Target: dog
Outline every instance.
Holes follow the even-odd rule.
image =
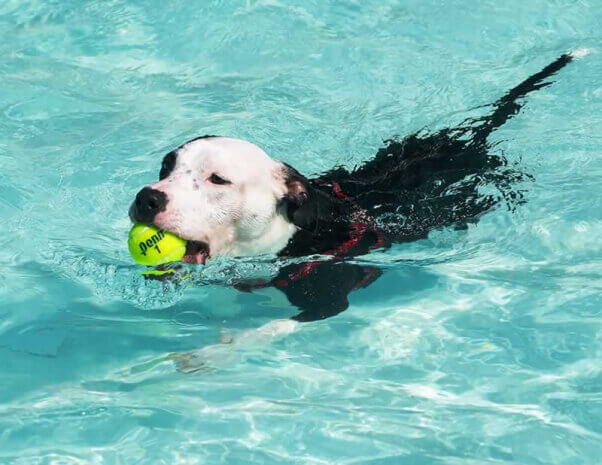
[[[399,243],[426,238],[431,231],[448,227],[463,228],[503,202],[513,207],[523,202],[522,193],[512,188],[516,183],[530,176],[511,164],[502,156],[490,153],[491,145],[487,140],[491,133],[519,112],[525,95],[552,84],[548,79],[574,59],[586,53],[581,50],[563,55],[512,89],[490,106],[492,110],[487,116],[468,119],[457,126],[432,133],[420,132],[398,140],[388,140],[373,158],[352,170],[338,167],[314,177],[306,177],[287,163],[270,158],[263,150],[248,141],[216,136],[203,136],[189,141],[164,156],[158,182],[139,190],[128,214],[132,221],[148,223],[188,240],[184,262],[204,264],[209,257],[272,254],[286,258],[307,258],[283,265],[273,279],[263,282],[237,282],[234,287],[248,292],[258,288],[271,287],[279,288],[300,311],[292,320],[313,321],[333,316],[348,308],[348,294],[375,281],[382,274],[378,268],[349,263],[349,259]],[[500,195],[480,194],[479,186],[494,185]]]

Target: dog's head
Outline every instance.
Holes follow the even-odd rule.
[[[306,200],[309,187],[306,179],[286,164],[272,159],[258,147],[246,141],[221,137],[206,136],[188,142],[164,156],[158,182],[144,188],[138,193],[130,209],[130,218],[135,222],[144,222],[174,233],[189,241],[184,261],[202,264],[209,255],[241,256],[268,253],[275,253],[284,248],[297,229],[294,213]]]

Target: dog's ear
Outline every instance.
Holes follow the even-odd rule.
[[[309,193],[309,184],[306,178],[305,178],[293,169],[292,171],[286,179],[285,183],[287,191],[284,197],[287,202],[295,205],[298,207],[302,205],[308,199]]]
[[[316,210],[310,199],[312,188],[308,180],[296,170],[287,164],[284,164],[284,182],[286,191],[281,200],[286,215],[289,220],[298,227],[305,230],[313,230],[316,226]]]

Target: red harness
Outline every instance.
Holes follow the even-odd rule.
[[[346,256],[348,256],[355,247],[359,245],[367,232],[371,231],[376,234],[377,240],[367,248],[369,250],[385,247],[385,241],[380,231],[376,228],[373,218],[369,217],[361,207],[342,191],[341,186],[335,181],[331,182],[334,194],[340,199],[352,203],[360,215],[365,217],[364,221],[355,221],[350,224],[351,229],[350,238],[344,242],[329,250],[322,253],[333,257],[331,259],[323,261],[312,261],[300,265],[298,270],[291,272],[288,276],[291,281],[295,281],[303,278],[310,274],[318,267],[324,263],[330,263],[341,260]],[[283,279],[272,282],[277,287],[285,287],[289,285],[289,280]],[[368,276],[353,288],[362,287],[362,283],[366,281],[369,276]],[[316,181],[316,184],[320,185],[324,182]]]

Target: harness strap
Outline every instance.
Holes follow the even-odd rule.
[[[324,261],[313,261],[302,264],[298,269],[293,272],[289,273],[288,277],[292,282],[303,278],[309,275],[317,268],[324,263],[330,263],[342,260],[347,255],[357,246],[361,243],[367,232],[374,232],[376,236],[376,241],[368,246],[368,250],[380,248],[385,246],[385,241],[381,232],[376,228],[375,221],[355,221],[350,224],[351,230],[349,239],[333,248],[322,253],[333,257]],[[358,212],[362,212],[364,216],[367,216],[364,209],[359,206],[353,199],[345,194],[337,181],[331,181],[333,192],[337,198],[351,203]],[[285,287],[289,285],[289,281],[285,279],[280,279],[272,283],[277,287]],[[323,185],[324,181],[316,180],[316,185]],[[364,280],[363,280],[356,286],[361,287]],[[369,215],[366,220],[373,220]],[[372,274],[372,269],[368,276]],[[372,267],[364,267],[367,269]]]

